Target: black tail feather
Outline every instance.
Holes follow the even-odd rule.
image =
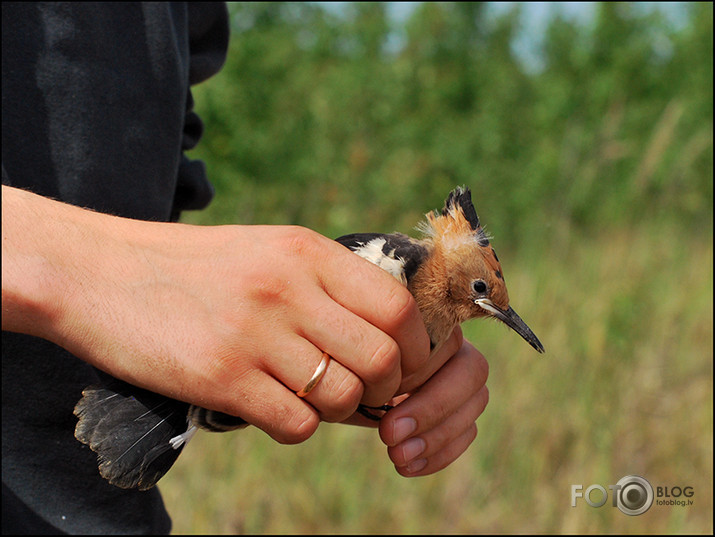
[[[188,429],[187,416],[189,405],[118,381],[108,386],[90,386],[83,391],[83,396],[74,409],[74,413],[79,419],[75,431],[75,437],[97,453],[100,474],[112,484],[122,488],[137,488],[144,490],[151,488],[169,470],[180,454],[183,446],[175,450],[168,441]]]

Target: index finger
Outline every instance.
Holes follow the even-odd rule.
[[[412,295],[399,281],[382,269],[352,252],[338,243],[332,241],[331,251],[323,259],[323,271],[320,271],[320,282],[327,294],[333,299],[389,336],[399,346],[401,373],[402,377],[409,376],[424,366],[429,357],[429,337],[425,328],[422,316]]]

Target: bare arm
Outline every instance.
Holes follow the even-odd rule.
[[[359,402],[378,406],[397,393],[418,390],[382,419],[379,432],[399,473],[408,477],[434,473],[457,459],[476,437],[475,421],[488,401],[486,360],[457,330],[450,339],[428,362],[428,338],[412,296],[390,276],[333,241],[303,228],[275,226],[233,226],[205,227],[137,221],[92,212],[4,186],[2,190],[2,285],[3,329],[42,337],[65,347],[79,357],[121,379],[171,397],[242,417],[281,442],[298,442],[310,437],[322,419],[367,424],[367,420],[352,415]],[[320,361],[323,349],[334,357],[322,382],[303,400],[294,393],[303,387]]]
[[[35,335],[57,343],[93,365],[134,384],[179,399],[240,416],[283,442],[301,441],[311,435],[320,420],[342,421],[352,414],[359,402],[380,405],[396,392],[403,376],[424,365],[429,348],[419,312],[409,293],[392,278],[334,242],[304,228],[275,226],[229,226],[205,227],[138,221],[100,214],[3,186],[3,329]],[[324,349],[335,358],[318,387],[304,400],[294,396],[315,370]]]

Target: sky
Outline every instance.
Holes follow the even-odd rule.
[[[489,2],[489,9],[496,14],[508,11],[516,4],[521,4],[522,12],[522,28],[513,45],[514,54],[522,61],[528,70],[537,71],[541,68],[538,52],[539,46],[551,17],[558,13],[568,20],[572,20],[576,24],[587,24],[594,15],[597,2]],[[633,2],[641,9],[645,11],[660,10],[667,14],[676,25],[684,20],[681,2]],[[400,22],[407,18],[420,2],[386,2],[389,16],[394,20]],[[315,2],[328,11],[339,15],[348,2]],[[399,48],[398,44],[391,45]]]
[[[521,4],[525,15],[525,24],[537,31],[543,31],[552,13],[556,12],[574,20],[584,22],[593,16],[595,6],[598,2],[489,2],[490,9],[507,11],[513,4]],[[420,2],[387,2],[389,14],[397,20],[402,20],[408,16]],[[677,12],[679,2],[634,2],[646,10],[661,10],[667,13]],[[339,13],[347,2],[315,2],[331,12]]]

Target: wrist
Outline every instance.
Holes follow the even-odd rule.
[[[107,258],[106,252],[117,252],[111,236],[124,219],[114,217],[69,205],[18,189],[3,186],[2,206],[3,250],[2,279],[3,329],[38,336],[73,350],[77,345],[77,334],[85,323],[82,318],[92,318],[92,301],[87,298],[101,286],[102,274],[109,278],[107,271],[116,269]]]
[[[2,186],[2,227],[3,231],[2,252],[2,302],[3,308],[2,329],[48,338],[48,329],[57,313],[59,305],[57,298],[58,286],[55,277],[57,271],[52,252],[57,245],[46,239],[49,234],[58,232],[50,223],[52,221],[53,205],[58,203],[22,190]]]

